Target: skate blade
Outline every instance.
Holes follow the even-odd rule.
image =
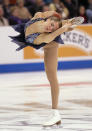
[[[56,125],[61,125],[61,120],[57,122]]]
[[[64,127],[61,125],[61,121],[58,121],[58,122],[52,125],[47,125],[43,126],[43,130],[49,130],[56,129],[60,129]]]
[[[56,124],[48,125],[43,125],[43,127],[48,127],[57,126],[61,125],[61,120],[55,123]]]

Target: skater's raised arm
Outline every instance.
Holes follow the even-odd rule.
[[[56,11],[47,11],[45,12],[37,12],[33,18],[33,19],[38,18],[47,18],[52,16],[56,16],[56,17],[60,18],[59,12],[58,14]]]
[[[64,33],[65,32],[73,30],[73,28],[71,28],[71,24],[65,24],[64,26],[51,33],[44,33],[39,36],[34,40],[34,44],[38,45],[44,42],[46,43],[50,43],[52,41],[58,36]]]
[[[71,18],[73,19],[61,20],[62,24],[63,27],[65,24],[69,24],[70,22],[72,25],[74,20],[75,22],[75,18]]]

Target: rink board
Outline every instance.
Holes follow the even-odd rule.
[[[0,73],[6,73],[21,72],[31,72],[29,71],[33,72],[36,71],[34,72],[39,71],[44,71],[45,70],[44,67],[44,63],[24,63],[20,64],[10,64],[0,65]],[[81,61],[68,61],[58,62],[58,70],[62,70],[75,69],[81,69],[88,68],[92,68],[92,60],[84,60],[86,61],[83,60]]]
[[[92,25],[84,25],[77,27],[74,31],[66,33],[61,36],[64,41],[65,44],[63,45],[59,44],[58,55],[58,70],[65,69],[75,69],[88,68],[92,68]],[[43,49],[37,50],[34,49],[30,47],[25,48],[25,49],[18,52],[16,52],[16,48],[18,48],[18,47],[14,42],[13,44],[8,36],[12,35],[13,36],[19,34],[10,27],[0,27],[0,36],[2,36],[0,39],[0,73],[14,72],[18,72],[35,71],[44,71],[44,64],[43,59],[44,55],[43,53]]]

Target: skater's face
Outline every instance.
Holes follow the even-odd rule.
[[[58,29],[59,27],[59,22],[55,21],[56,20],[47,19],[45,23],[45,32],[52,32]]]

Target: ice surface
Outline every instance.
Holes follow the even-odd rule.
[[[41,131],[45,130],[52,131],[92,131],[92,71],[91,69],[89,70],[85,70],[59,71],[58,73],[58,77],[60,85],[60,86],[59,109],[62,120],[62,125],[59,127],[55,126],[46,128],[43,128],[42,125],[43,121],[45,121],[50,113],[51,105],[50,87],[45,74],[44,72],[27,73],[5,74],[1,74],[0,77],[0,131]]]

